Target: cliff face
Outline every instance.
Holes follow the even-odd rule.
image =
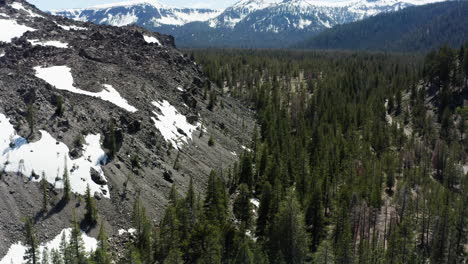
[[[24,1],[0,1],[0,124],[0,203],[0,260],[12,244],[22,239],[22,217],[35,216],[39,239],[46,240],[53,238],[69,225],[73,208],[81,218],[84,204],[81,197],[88,185],[97,200],[99,214],[111,236],[118,236],[118,229],[129,229],[133,202],[139,196],[156,222],[166,204],[169,191],[174,183],[180,191],[185,191],[191,177],[200,193],[203,189],[210,169],[222,169],[231,165],[248,142],[253,126],[252,113],[235,100],[224,94],[206,78],[196,64],[176,49],[173,38],[136,27],[113,27],[77,22],[43,13]],[[74,197],[68,204],[61,203],[64,170],[69,176]],[[41,215],[42,197],[39,181],[46,178],[50,201],[47,213]],[[208,110],[208,98],[203,97],[205,91],[210,89],[217,94],[217,104],[213,110]],[[214,138],[215,146],[208,146],[209,137]],[[90,236],[95,236],[96,230],[88,230]]]

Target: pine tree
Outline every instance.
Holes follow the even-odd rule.
[[[63,195],[62,199],[66,202],[69,202],[71,198],[71,189],[69,176],[67,167],[66,156],[65,158],[65,162],[63,174],[62,180],[64,185]]]
[[[33,105],[32,104],[28,104],[27,109],[27,120],[30,131],[30,135],[31,137],[34,133],[35,119],[35,110]]]
[[[176,248],[172,249],[171,249],[168,255],[164,261],[163,264],[183,264],[184,262],[182,258],[182,253]]]
[[[51,264],[62,264],[64,263],[61,255],[59,251],[55,249],[52,249],[51,252]]]
[[[166,210],[163,218],[160,224],[160,240],[161,250],[160,254],[165,258],[169,255],[172,250],[177,250],[180,242],[179,223],[177,216],[176,208],[171,204]]]
[[[288,263],[295,264],[303,263],[304,260],[308,251],[308,237],[305,228],[304,217],[299,204],[292,189],[290,189],[287,194],[283,202],[281,202],[278,213],[274,219],[270,242],[271,244],[270,248],[271,256],[278,254],[281,254]]]
[[[318,185],[314,187],[307,205],[305,215],[306,223],[308,231],[311,236],[311,245],[310,247],[312,251],[315,251],[324,235],[325,222],[323,214],[323,209],[321,197],[321,191]]]
[[[235,263],[238,264],[254,264],[254,257],[252,251],[251,251],[249,246],[248,243],[244,242],[241,246],[237,255]]]
[[[86,222],[91,225],[95,225],[97,222],[98,217],[97,214],[97,210],[94,198],[91,195],[89,184],[87,185],[85,203],[86,203],[85,208],[86,208],[85,219]]]
[[[135,246],[138,251],[140,259],[145,261],[150,262],[153,255],[151,251],[152,249],[151,236],[152,238],[152,228],[151,223],[146,214],[146,210],[142,204],[139,196],[135,201],[133,212],[132,221],[133,219],[133,224],[136,230],[136,237]]]
[[[68,245],[70,249],[70,253],[72,261],[73,264],[86,264],[86,261],[84,247],[84,242],[82,237],[82,233],[74,211],[73,212],[73,213],[71,225],[70,240]]]
[[[252,161],[250,156],[248,153],[244,153],[241,158],[240,165],[240,167],[239,184],[244,183],[251,189],[254,187],[254,181],[253,174]]]
[[[60,245],[59,247],[60,251],[60,255],[62,256],[64,264],[72,264],[73,262],[73,261],[70,248],[69,245],[66,234],[66,232],[63,232],[61,239]]]
[[[234,214],[241,224],[241,230],[246,230],[250,228],[252,221],[252,206],[250,201],[251,193],[248,188],[246,184],[241,184],[239,187],[239,193],[233,205],[233,210]]]
[[[97,238],[98,240],[98,246],[96,250],[94,260],[95,260],[95,264],[109,264],[111,263],[111,259],[108,252],[109,250],[107,238],[107,235],[104,228],[104,224],[103,221],[101,221],[99,233]]]
[[[26,252],[25,250],[24,260],[25,260],[27,264],[39,264],[40,262],[39,254],[38,249],[39,243],[37,240],[35,232],[34,223],[32,218],[28,217],[25,221],[24,232],[25,240]]]
[[[47,246],[43,248],[41,258],[41,264],[49,264],[49,251],[47,247]]]
[[[42,212],[47,212],[48,206],[48,183],[45,176],[45,174],[43,171],[42,176],[41,182],[42,196]]]
[[[258,216],[256,226],[256,233],[259,238],[261,238],[266,235],[267,226],[270,224],[272,217],[271,209],[273,197],[272,196],[272,188],[270,183],[266,182],[263,186],[262,190],[261,195],[260,203],[258,211]]]

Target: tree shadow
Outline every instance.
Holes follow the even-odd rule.
[[[57,204],[52,207],[44,217],[44,220],[49,218],[54,215],[59,213],[65,208],[68,203],[69,202],[64,199],[61,199]],[[42,213],[43,215],[45,214],[43,213]]]

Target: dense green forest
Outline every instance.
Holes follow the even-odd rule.
[[[426,52],[432,49],[435,49],[441,45],[447,44],[453,47],[459,47],[467,38],[468,19],[466,19],[468,12],[468,1],[450,1],[406,8],[397,12],[385,13],[364,20],[336,26],[294,46],[301,48],[330,49],[396,51],[413,51]]]
[[[225,106],[221,94],[238,98],[256,112],[259,126],[252,132],[252,142],[234,165],[224,170],[210,172],[206,193],[196,193],[191,183],[187,193],[181,194],[174,184],[170,196],[170,202],[160,223],[153,225],[139,199],[135,199],[133,222],[136,232],[122,263],[237,263],[241,264],[284,263],[434,263],[466,263],[467,232],[466,227],[468,197],[466,191],[467,178],[463,165],[467,163],[466,121],[468,110],[463,101],[468,98],[468,46],[456,50],[444,47],[423,56],[361,53],[338,53],[287,51],[210,50],[189,51],[218,88],[206,86],[203,92],[212,112]],[[63,241],[62,252],[53,252],[54,263],[111,263],[112,255],[104,230],[101,226],[98,251],[87,257],[81,252],[77,224],[74,220],[71,242]],[[27,221],[25,232],[30,249],[28,257],[32,258],[37,243],[31,222]],[[97,223],[92,199],[88,194],[86,221]]]

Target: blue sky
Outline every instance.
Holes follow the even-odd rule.
[[[29,0],[27,1],[35,5],[39,8],[43,10],[50,10],[72,8],[80,8],[87,7],[104,4],[119,2],[123,2],[126,0]],[[167,4],[172,6],[195,7],[224,8],[228,6],[238,1],[239,0],[159,0],[160,3]]]

